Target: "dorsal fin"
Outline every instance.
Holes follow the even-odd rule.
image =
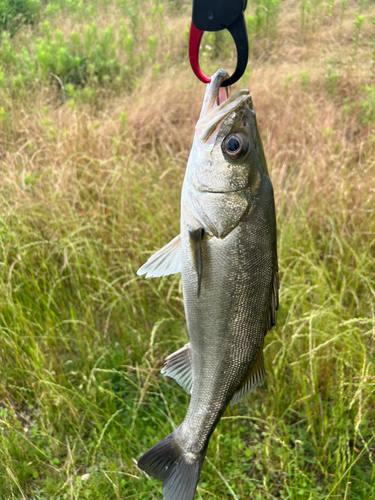
[[[238,403],[242,399],[249,394],[256,388],[263,384],[266,376],[264,358],[263,351],[263,347],[259,352],[257,357],[249,372],[247,377],[245,381],[239,389],[234,395],[231,400],[230,405],[232,406]]]
[[[164,276],[174,274],[181,272],[181,247],[180,234],[159,250],[147,260],[147,261],[137,272],[138,276],[146,274],[146,278]]]
[[[170,355],[165,359],[165,365],[161,371],[161,373],[173,379],[189,394],[191,393],[192,383],[192,371],[190,349],[190,342],[182,348]]]

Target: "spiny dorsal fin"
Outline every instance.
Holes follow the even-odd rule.
[[[146,278],[153,277],[159,277],[174,274],[181,272],[181,249],[180,234],[149,258],[145,264],[136,272],[138,276],[146,274]]]
[[[203,267],[202,244],[202,240],[204,233],[204,228],[200,228],[196,230],[190,230],[189,233],[190,241],[190,245],[193,256],[193,260],[195,267],[198,282],[197,287],[197,293],[198,299],[200,295]]]
[[[162,370],[161,373],[173,379],[189,394],[191,393],[192,383],[192,369],[191,365],[190,344],[188,343],[182,348],[170,355],[165,359],[165,365]]]
[[[266,376],[264,360],[263,349],[261,349],[253,365],[250,370],[248,375],[244,383],[240,388],[234,395],[231,400],[230,405],[232,406],[238,403],[242,399],[249,394],[256,388],[263,384]]]

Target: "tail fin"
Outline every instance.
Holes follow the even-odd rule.
[[[192,453],[184,453],[176,440],[178,429],[154,446],[143,455],[138,462],[138,466],[148,474],[162,481],[163,481],[163,500],[192,500],[194,496],[206,452],[206,450],[198,454]]]

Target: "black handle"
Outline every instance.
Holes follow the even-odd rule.
[[[193,6],[192,19],[195,26],[199,29],[205,31],[218,31],[229,28],[242,14],[246,7],[247,0],[193,0]]]
[[[248,61],[249,47],[245,21],[243,13],[234,23],[227,28],[231,34],[235,42],[237,51],[237,64],[236,68],[234,72],[229,79],[223,81],[222,86],[224,87],[232,85],[240,79],[244,73],[246,69]]]

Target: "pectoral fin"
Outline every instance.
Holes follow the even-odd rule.
[[[230,405],[232,406],[236,404],[242,399],[249,394],[256,388],[263,384],[266,376],[264,360],[263,349],[261,349],[245,381],[238,391],[234,395],[231,400]]]
[[[268,331],[272,329],[276,325],[277,317],[277,312],[279,308],[279,298],[278,294],[279,286],[278,267],[276,263],[270,293],[270,302],[268,320],[266,328],[265,335],[266,335]]]
[[[202,239],[204,234],[204,228],[200,228],[196,230],[190,230],[189,232],[191,252],[192,252],[194,264],[197,275],[198,282],[197,287],[197,296],[200,297],[201,284],[203,268],[202,243]]]
[[[153,277],[159,277],[174,274],[181,272],[181,249],[180,234],[149,258],[145,264],[136,272],[138,276],[146,274],[146,278]]]
[[[190,351],[190,344],[188,343],[182,348],[170,355],[165,359],[165,365],[161,371],[165,375],[173,379],[189,394],[191,393],[192,383],[192,371]]]

